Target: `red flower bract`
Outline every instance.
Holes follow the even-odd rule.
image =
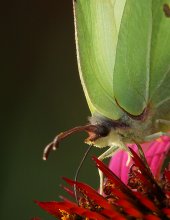
[[[166,136],[163,136],[158,139],[151,142],[145,143],[141,145],[145,154],[146,159],[151,170],[153,174],[156,178],[159,178],[160,173],[162,166],[162,165],[164,162],[168,152],[170,151],[170,137]],[[128,155],[126,151],[120,150],[119,152],[114,155],[114,157],[112,157],[109,164],[109,168],[125,183],[127,184],[128,180],[128,175],[130,166],[127,166]],[[133,144],[129,145],[129,146],[137,152],[137,146]],[[132,164],[132,162],[129,163]]]
[[[70,201],[64,198],[62,202],[58,202],[54,201],[50,202],[43,202],[35,201],[38,205],[50,214],[59,219],[66,220],[76,220],[87,219],[103,220],[108,219],[123,220],[128,219],[132,220],[139,219],[153,220],[164,219],[170,219],[170,170],[166,169],[163,173],[162,177],[157,181],[148,167],[143,161],[135,152],[132,148],[130,150],[133,156],[132,158],[134,163],[130,169],[128,184],[128,186],[123,183],[108,167],[95,157],[93,158],[98,168],[102,171],[106,178],[103,188],[104,195],[100,195],[96,190],[84,183],[78,182],[65,178],[64,179],[70,186],[73,189],[64,188],[69,194],[74,195],[74,187],[76,187],[78,199],[78,204]]]

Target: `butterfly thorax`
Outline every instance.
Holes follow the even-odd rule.
[[[154,133],[153,127],[154,128],[153,123],[154,125],[153,118],[149,115],[146,119],[140,120],[136,120],[131,118],[127,115],[125,115],[120,119],[115,121],[99,115],[95,115],[88,119],[92,125],[94,125],[100,129],[96,130],[99,131],[98,138],[91,140],[89,137],[86,142],[89,144],[92,144],[96,146],[101,148],[103,147],[115,145],[119,146],[122,143],[132,143],[136,141],[140,143],[144,142],[145,137],[150,135]]]

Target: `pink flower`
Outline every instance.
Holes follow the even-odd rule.
[[[153,174],[156,178],[159,178],[160,172],[164,161],[167,155],[170,150],[170,137],[164,136],[162,136],[162,137],[154,141],[148,143],[142,144],[142,147],[149,166]],[[127,167],[128,154],[124,151],[122,150],[117,153],[117,154],[113,156],[110,162],[109,167],[124,183],[127,183],[128,179],[129,168],[130,166],[128,165]],[[128,145],[132,148],[137,152],[137,148],[136,145]]]

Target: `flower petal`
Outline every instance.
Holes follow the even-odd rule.
[[[164,136],[162,136],[162,137],[154,141],[147,143],[142,144],[142,147],[143,149],[148,163],[154,176],[157,178],[159,177],[160,171],[163,163],[169,150],[170,150],[170,137]],[[129,168],[131,166],[127,166],[127,162],[128,158],[127,152],[121,150],[111,158],[111,160],[109,164],[109,168],[125,183],[127,183],[128,178]],[[136,145],[127,145],[129,146],[137,152],[137,148]],[[130,165],[133,163],[131,162],[129,165]]]

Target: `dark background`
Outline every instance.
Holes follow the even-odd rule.
[[[45,145],[58,133],[69,128],[86,123],[89,112],[79,79],[76,60],[72,6],[71,0],[16,0],[14,1],[4,1],[0,8],[0,39],[1,63],[0,67],[1,77],[0,96],[1,94],[1,112],[0,116],[1,124],[1,170],[0,219],[11,220],[24,220],[31,219],[31,217],[38,216],[44,220],[53,219],[36,205],[33,201],[35,199],[42,201],[59,200],[58,198],[63,192],[59,185],[63,182],[60,177],[65,176],[73,179],[75,171],[87,147],[82,140],[87,136],[83,134],[75,135],[62,143],[57,151],[51,154],[47,162],[42,161],[42,152]],[[90,159],[91,155],[102,153],[98,150],[93,150],[84,165],[79,178],[97,187],[98,177],[97,173]]]

